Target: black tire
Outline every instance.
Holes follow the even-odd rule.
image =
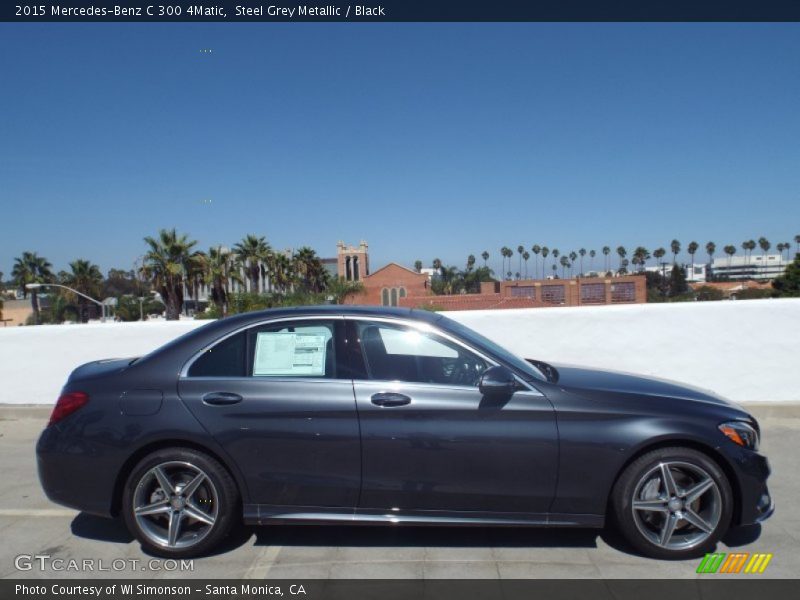
[[[699,557],[712,550],[729,528],[733,511],[734,498],[728,478],[717,463],[704,453],[686,447],[668,447],[646,453],[630,464],[619,477],[612,492],[611,503],[613,520],[623,537],[641,554],[653,558],[677,560]],[[664,509],[653,510],[633,509],[634,495],[641,494],[646,485],[658,490],[658,498],[652,502],[661,503],[663,498],[674,497],[664,493],[664,478],[672,477],[675,484],[682,475],[688,477],[686,488],[679,485],[674,506],[664,500]],[[689,505],[690,495],[681,499],[680,495],[704,479],[699,473],[709,476],[716,486],[716,490],[712,487],[695,501]],[[705,531],[682,519],[681,515],[697,516],[701,507],[710,517],[702,519],[702,523],[708,526]],[[665,534],[667,520],[673,516],[678,525],[669,538]],[[688,482],[692,475],[698,475],[698,481],[693,484]],[[666,547],[658,542],[664,539],[675,547]],[[667,465],[669,477],[663,475],[663,465]],[[639,495],[636,500],[648,500]],[[684,547],[678,547],[685,538]],[[692,542],[692,536],[697,536],[697,540]],[[680,503],[685,506],[674,509]]]
[[[124,487],[122,501],[122,512],[126,526],[146,551],[154,555],[170,558],[189,558],[205,554],[220,543],[241,520],[240,497],[235,481],[225,467],[212,457],[194,449],[175,447],[157,450],[141,460],[131,472]],[[167,474],[169,482],[173,483],[174,501],[162,498],[164,491],[155,472],[157,467],[161,467],[160,472]],[[204,475],[198,488],[182,499],[181,492],[195,476],[200,474]],[[135,506],[143,506],[143,501],[157,507],[159,514],[145,516],[136,514]],[[170,541],[170,524],[173,517],[177,523],[176,532],[185,527],[184,531],[173,545]],[[200,504],[204,518],[214,521],[210,523],[195,518]],[[159,533],[164,533],[164,539],[160,544],[156,538]],[[202,498],[197,499],[193,495],[202,493]],[[162,504],[166,511],[162,514]]]

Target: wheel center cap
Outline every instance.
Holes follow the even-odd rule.
[[[668,507],[670,511],[675,512],[683,509],[684,505],[683,501],[678,498],[672,498],[668,503]]]
[[[179,510],[183,509],[185,506],[185,499],[179,496],[176,496],[171,499],[171,505],[174,509]]]

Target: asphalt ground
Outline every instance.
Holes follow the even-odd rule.
[[[165,563],[145,554],[121,522],[90,516],[52,504],[42,493],[36,473],[34,449],[36,440],[47,419],[49,408],[30,408],[0,405],[0,578],[212,578],[308,579],[325,578],[604,578],[670,578],[723,577],[727,575],[696,575],[699,560],[659,561],[637,556],[613,531],[588,529],[480,528],[355,526],[283,526],[244,528],[213,555],[195,560],[181,571],[180,564]],[[800,496],[800,405],[776,407],[749,406],[761,422],[763,432],[762,451],[769,456],[773,470],[770,488],[778,509],[764,525],[731,531],[719,546],[717,552],[773,553],[773,557],[763,575],[729,575],[733,577],[794,578],[800,576],[800,512],[797,501]]]

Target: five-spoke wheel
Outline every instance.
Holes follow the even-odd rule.
[[[621,475],[612,497],[616,519],[623,534],[637,549],[650,556],[662,558],[683,558],[701,553],[711,548],[724,533],[730,522],[732,510],[732,496],[729,483],[718,465],[705,454],[686,448],[665,448],[647,454],[634,461]]]
[[[145,458],[132,472],[126,485],[124,501],[126,523],[143,545],[155,553],[167,556],[192,556],[215,544],[227,534],[236,518],[237,500],[236,487],[229,473],[213,458],[193,450],[177,448],[158,451]]]

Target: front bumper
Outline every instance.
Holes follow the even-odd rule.
[[[771,469],[767,457],[751,450],[735,447],[726,449],[726,453],[736,473],[738,482],[740,503],[738,513],[734,516],[735,524],[740,525],[749,525],[762,522],[767,519],[774,513],[775,505],[768,488],[767,480],[771,473]]]

